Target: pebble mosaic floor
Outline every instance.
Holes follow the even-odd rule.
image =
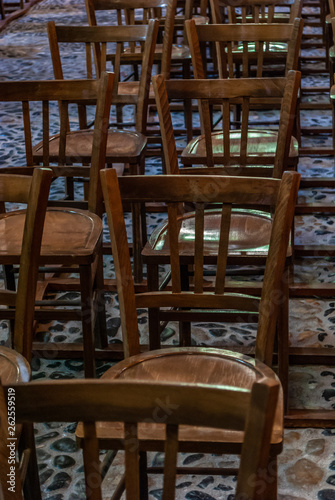
[[[88,24],[83,0],[44,0],[23,17],[13,22],[0,36],[0,80],[52,79],[53,75],[45,24],[51,19],[60,24]],[[335,500],[335,429],[286,430],[284,450],[279,459],[279,500]],[[78,500],[84,498],[83,474],[81,453],[77,451],[74,434],[75,424],[51,424],[37,426],[36,439],[43,498],[51,500]],[[335,300],[290,300],[290,328],[292,345],[335,347]],[[290,405],[299,408],[335,408],[335,367],[296,366],[290,369]],[[180,476],[177,482],[177,499],[198,500],[233,500],[234,478],[210,476]],[[2,166],[24,164],[24,146],[21,123],[16,116],[16,108],[12,104],[0,107],[0,162]],[[223,344],[232,346],[253,343],[255,331],[253,325],[228,325],[211,323],[206,325],[194,325],[193,340],[197,344],[213,346]],[[297,216],[296,223],[296,241],[302,243],[335,244],[334,216]],[[33,378],[67,379],[83,377],[83,362],[75,360],[33,359]],[[335,274],[335,258],[315,259],[311,258],[297,262],[295,268],[296,280],[312,282],[333,282]],[[79,322],[39,324],[38,338],[55,342],[76,341],[81,338],[81,328]],[[305,176],[334,176],[334,162],[330,157],[303,157],[299,163],[299,171]],[[106,300],[109,340],[115,343],[121,343],[121,333],[117,297],[107,293]],[[207,456],[200,454],[182,454],[180,464],[230,466],[235,463],[235,457]],[[84,77],[82,54],[75,49],[68,49],[65,60],[66,77]],[[302,111],[302,125],[331,127],[330,111]],[[301,200],[333,203],[334,189],[311,189],[299,192]],[[104,493],[107,499],[121,471],[122,455],[118,454],[115,464],[107,476]],[[302,145],[325,146],[330,144],[330,136],[302,137]],[[170,323],[163,333],[163,344],[178,344],[175,325]],[[150,499],[161,500],[160,484],[158,478],[150,478]],[[141,342],[146,343],[147,318],[144,310],[138,312]],[[303,78],[303,86],[327,85],[326,75]],[[147,172],[160,173],[160,159],[153,159],[146,164]],[[105,277],[113,276],[112,257],[105,257]],[[0,323],[0,342],[5,343],[9,334],[6,323]],[[163,458],[161,453],[150,455],[150,463],[161,465]],[[97,366],[98,377],[111,365],[98,361]],[[161,221],[161,215],[148,215],[152,228]],[[57,197],[62,187],[60,183],[54,183],[51,196]],[[327,94],[321,96],[312,96],[307,99],[329,99]],[[73,293],[66,293],[61,297],[70,299]],[[35,140],[40,139],[37,124]],[[105,223],[105,237],[108,231]]]

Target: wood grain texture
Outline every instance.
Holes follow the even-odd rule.
[[[173,39],[177,0],[152,0],[139,1],[129,0],[125,2],[121,2],[113,0],[85,0],[89,26],[97,26],[97,21],[95,11],[104,10],[108,16],[108,11],[117,13],[118,24],[123,26],[128,25],[142,24],[147,24],[150,19],[156,18],[161,19],[162,36],[163,42],[161,46],[157,46],[154,61],[161,63],[161,71],[167,77],[169,77],[170,71],[170,67],[173,49]],[[178,54],[178,50],[174,53],[173,58],[182,62],[185,58],[190,59],[189,52],[185,46]],[[162,18],[162,8],[166,8],[166,13],[165,18]],[[135,23],[135,9],[137,9],[137,15]],[[122,13],[124,15],[125,23],[123,19]]]
[[[63,79],[63,74],[61,62],[61,43],[81,43],[93,47],[96,73],[99,77],[102,71],[106,71],[106,64],[107,58],[106,43],[116,43],[116,49],[113,55],[114,84],[113,103],[136,104],[136,128],[139,133],[144,132],[146,127],[147,109],[152,67],[159,24],[157,20],[149,20],[148,25],[126,26],[90,26],[86,27],[76,26],[56,26],[54,20],[48,23],[49,44],[52,58],[55,78]],[[136,94],[133,93],[133,82],[124,82],[121,87],[122,93],[118,91],[120,80],[120,70],[121,64],[130,64],[135,63],[141,67],[141,76],[136,89]],[[109,134],[111,144],[107,144],[107,157],[111,163],[116,162],[115,157],[119,155],[123,148],[120,144],[121,137],[116,136],[114,131]],[[91,48],[86,53],[86,66],[87,78],[92,77],[92,67]],[[139,134],[135,137],[140,144],[139,148],[141,153],[146,142],[144,137]],[[130,144],[135,134],[124,132],[124,148],[129,150],[126,139],[129,134]],[[130,149],[128,156],[139,156],[138,152]],[[133,158],[131,163],[137,162]]]
[[[199,204],[213,202],[227,204],[236,203],[266,205],[276,208],[271,230],[270,244],[263,286],[263,316],[257,336],[258,357],[271,366],[271,361],[276,320],[278,312],[277,294],[281,287],[282,274],[284,269],[290,229],[300,175],[286,172],[281,181],[274,179],[259,179],[224,177],[190,176],[165,176],[164,181],[158,176],[142,178],[136,177],[120,178],[119,183],[122,199],[129,202],[160,201],[168,202],[170,206],[169,215],[173,215],[174,221],[171,226],[177,234],[181,227],[176,216],[176,212],[172,210],[173,203],[178,204],[183,200]],[[210,293],[201,294],[198,289],[195,295],[189,292],[181,293],[179,259],[183,257],[184,246],[175,233],[172,242],[175,257],[170,259],[170,264],[175,269],[171,272],[176,281],[176,288],[170,293],[171,299],[167,297],[170,292],[155,292],[153,296],[148,292],[148,307],[162,307],[165,299],[167,305],[177,306],[178,301],[181,308],[189,307],[194,308],[209,307],[212,299],[214,307],[220,307],[218,292],[211,300]],[[121,202],[114,202],[114,194],[118,184],[115,175],[112,171],[101,171],[104,186],[105,204],[108,209],[107,213],[115,258],[128,261],[129,257],[124,256],[126,249],[121,251],[125,233]],[[121,301],[126,308],[125,296],[130,306],[129,298],[130,288],[125,295],[124,289],[125,284],[129,287],[129,276],[116,262],[116,273],[120,273],[119,290],[123,297]],[[137,325],[134,331],[135,313],[130,307],[127,316],[125,307],[123,312],[124,322],[129,315],[133,318],[132,330],[127,330],[126,342],[138,342]],[[234,298],[237,302],[235,309],[240,310],[242,304],[238,296],[229,297],[232,310]],[[144,253],[148,259],[150,255],[154,255],[159,248],[152,251],[149,242],[145,248]],[[141,294],[137,300],[144,308],[146,294]],[[188,254],[190,264],[194,258],[194,246]],[[221,257],[223,266],[228,253],[222,253]],[[221,240],[222,245],[228,241]],[[187,231],[184,238],[187,240]],[[220,294],[225,297],[224,291]],[[224,217],[228,218],[229,212]],[[225,232],[226,222],[223,228]]]
[[[32,177],[5,174],[0,177],[0,201],[27,203],[27,210],[22,215],[16,262],[20,264],[19,279],[16,293],[11,290],[3,290],[0,296],[1,304],[15,306],[15,328],[12,341],[16,349],[30,360],[33,326],[35,298],[41,242],[52,174],[50,169],[35,169]],[[17,231],[16,226],[13,231],[2,231],[1,243],[3,249],[4,259],[0,261],[5,265],[9,251],[11,235]],[[6,213],[1,217],[6,217]]]
[[[67,103],[63,105],[64,101],[96,102],[95,128],[92,132],[90,180],[88,207],[90,211],[71,208],[49,208],[46,213],[46,221],[42,241],[35,237],[33,249],[29,255],[30,270],[27,276],[30,286],[26,306],[29,313],[29,322],[33,322],[35,310],[35,280],[34,273],[38,273],[38,266],[31,257],[36,255],[39,264],[57,266],[73,266],[80,276],[80,286],[81,300],[78,316],[82,321],[83,328],[85,367],[86,374],[93,376],[95,372],[93,326],[97,315],[95,311],[97,299],[101,293],[98,288],[104,288],[101,282],[102,222],[98,214],[102,214],[102,197],[99,172],[105,165],[105,156],[113,82],[113,74],[102,73],[100,80],[91,81],[83,80],[36,82],[10,82],[6,99],[33,101],[42,99],[46,111],[48,102],[54,100],[60,102],[61,120],[63,128],[60,135],[58,159],[66,157]],[[20,262],[22,239],[24,244],[25,211],[15,211],[1,216],[0,224],[1,240],[0,258],[2,263],[12,265]],[[31,358],[32,344],[32,331],[26,328],[27,320],[14,322],[21,327],[22,335],[15,335],[15,346],[18,351],[24,353],[28,360]],[[98,313],[101,324],[100,337],[102,345],[106,345],[104,312],[101,308]],[[49,140],[49,130],[44,130],[43,135],[43,147],[42,156],[51,151]],[[45,319],[53,319],[55,315],[62,314],[62,310],[55,311],[46,304]],[[65,167],[69,176],[75,172],[71,166],[60,165],[61,175]],[[27,168],[26,183],[34,169]],[[48,190],[44,189],[43,198],[47,202]],[[49,175],[57,174],[57,167],[53,167]],[[48,124],[48,117],[45,111],[44,123]],[[35,204],[40,198],[35,194]],[[38,246],[41,245],[41,258]],[[67,312],[64,308],[65,318]]]
[[[302,5],[302,0],[292,0],[288,1],[284,0],[248,0],[248,2],[239,2],[238,8],[233,0],[210,0],[210,5],[214,23],[219,23],[223,22],[221,15],[220,8],[225,7],[229,23],[245,23],[249,22],[260,23],[272,23],[276,22],[293,24],[295,18],[301,17]]]
[[[303,25],[303,20],[296,18],[293,24],[229,24],[197,25],[193,19],[185,21],[185,28],[189,42],[194,70],[196,78],[205,78],[205,72],[201,51],[206,43],[215,42],[218,64],[218,69],[220,78],[237,76],[232,65],[236,63],[243,63],[243,77],[249,77],[250,63],[257,64],[257,77],[263,77],[263,71],[267,69],[265,62],[273,66],[278,58],[286,57],[285,72],[298,69],[298,63]],[[241,61],[242,55],[246,58]]]
[[[107,380],[86,381],[78,380],[65,382],[51,381],[15,385],[16,403],[16,417],[18,422],[83,421],[84,434],[83,438],[85,459],[85,477],[87,498],[101,499],[101,479],[99,473],[99,454],[95,422],[99,419],[109,422],[117,421],[124,422],[124,445],[126,453],[125,470],[126,497],[132,500],[140,499],[139,476],[139,455],[140,445],[137,439],[137,424],[150,421],[161,421],[166,429],[165,445],[166,455],[163,498],[173,499],[175,494],[176,470],[176,459],[179,446],[179,435],[182,428],[190,425],[200,429],[209,426],[218,430],[245,431],[241,460],[242,465],[237,482],[237,491],[247,499],[257,499],[256,483],[250,480],[267,466],[270,446],[270,439],[279,387],[279,382],[265,376],[251,384],[249,389],[220,385],[202,384]],[[13,388],[0,386],[2,401]],[[5,461],[2,453],[0,453],[1,467]],[[5,475],[1,475],[2,487],[5,481]],[[18,500],[22,498],[18,492]]]
[[[222,165],[226,167],[233,165],[237,165],[243,169],[247,165],[273,165],[273,176],[280,178],[284,168],[290,157],[297,157],[298,151],[291,139],[298,91],[300,83],[300,72],[290,71],[287,78],[275,78],[271,79],[263,78],[240,78],[237,86],[234,79],[214,80],[190,80],[166,81],[160,76],[153,77],[157,106],[162,134],[166,168],[168,173],[175,173],[179,172],[177,163],[170,110],[167,103],[171,100],[177,99],[188,100],[198,100],[204,134],[191,140],[182,153],[181,158],[185,166],[200,165],[211,168],[215,165]],[[269,98],[280,98],[281,102],[280,122],[278,132],[266,131],[251,128],[248,122],[249,108],[255,100],[262,98],[265,94]],[[212,132],[210,104],[221,104],[223,111],[222,129]],[[229,108],[237,103],[241,106],[242,120],[242,130],[234,129],[230,120]]]

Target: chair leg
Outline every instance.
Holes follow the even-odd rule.
[[[193,133],[192,112],[192,103],[188,98],[184,103],[184,109],[185,125],[187,138],[187,142],[191,141],[193,137]],[[185,79],[189,79],[191,78],[190,71],[190,63],[186,61],[183,65],[183,78]]]
[[[147,235],[146,214],[146,209],[145,204],[141,204],[141,216],[140,214],[141,220],[141,242],[142,248],[143,248],[147,241]],[[141,175],[145,175],[145,156],[144,154],[141,160],[140,159],[139,170],[139,174]]]
[[[19,446],[22,451],[26,449],[30,450],[29,460],[27,468],[27,472],[23,486],[24,494],[24,498],[28,500],[41,500],[40,482],[39,480],[38,467],[35,444],[33,424],[23,424],[22,430],[20,438]]]
[[[101,484],[102,477],[101,474],[101,467],[99,457],[98,443],[96,439],[92,439],[85,441],[83,439],[83,459],[85,478],[86,498],[96,498],[97,489]],[[95,422],[88,424],[86,423],[87,428],[92,435],[92,437],[95,433]],[[98,458],[95,460],[91,457],[95,455]]]
[[[96,375],[95,364],[94,328],[93,321],[94,316],[93,305],[93,287],[91,270],[91,266],[87,265],[79,265],[81,297],[81,316],[82,320],[83,346],[84,370],[86,378],[95,378]]]
[[[269,458],[267,471],[265,471],[264,480],[265,489],[263,486],[262,488],[263,492],[259,497],[259,499],[266,500],[277,500],[278,490],[278,479],[277,460],[277,456],[270,456]]]
[[[16,287],[14,269],[13,265],[4,265],[3,268],[5,283],[5,287],[9,290],[16,291]],[[9,320],[11,336],[10,338],[11,346],[15,345],[14,344],[14,320]]]
[[[179,330],[180,346],[186,347],[191,345],[191,322],[179,322]],[[189,267],[186,265],[180,265],[181,281],[181,288],[186,291],[189,290]]]
[[[1,19],[5,19],[5,13],[3,1],[4,0],[0,0],[0,15]]]
[[[69,200],[74,200],[74,181],[72,177],[66,177],[65,180],[65,198]]]
[[[298,142],[299,147],[301,147],[301,128],[300,109],[300,98],[301,100],[300,96],[297,101],[296,112],[295,120],[294,121],[294,129],[293,134],[296,138]],[[300,94],[301,96],[301,92],[300,90]]]
[[[134,275],[134,279],[135,283],[141,283],[143,279],[142,257],[141,254],[142,249],[141,226],[141,205],[135,202],[132,206],[132,220],[133,242],[133,255]]]
[[[97,317],[97,321],[95,322],[96,330],[97,335],[95,336],[98,347],[102,349],[107,347],[108,343],[106,327],[106,310],[105,305],[104,286],[103,263],[102,248],[99,254],[97,264],[96,274],[95,279],[95,293],[96,297]]]
[[[332,87],[334,83],[334,62],[333,58],[329,58],[329,73],[330,87]]]
[[[180,346],[184,347],[188,347],[191,346],[191,323],[179,322],[179,330],[180,342]]]
[[[116,105],[116,111],[117,127],[118,129],[122,128],[123,116],[123,106],[121,105]]]
[[[283,387],[284,403],[284,412],[286,413],[288,409],[288,389],[289,367],[289,292],[288,269],[284,276],[284,281],[282,289],[282,300],[279,309],[277,325],[278,335],[278,367],[279,377]]]
[[[152,350],[160,349],[161,345],[160,338],[160,328],[159,313],[159,309],[149,309],[148,312],[149,343],[149,349]],[[148,291],[159,290],[158,269],[158,265],[148,265],[147,269],[148,283]]]
[[[145,452],[140,452],[139,455],[139,464],[140,486],[140,500],[147,500],[148,498],[148,484],[147,463],[147,453]]]

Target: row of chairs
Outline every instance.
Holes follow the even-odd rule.
[[[89,173],[90,177],[88,203],[79,206],[88,208],[88,213],[79,208],[74,209],[72,201],[69,208],[53,207],[48,208],[46,228],[42,244],[41,259],[42,265],[63,265],[62,272],[71,266],[76,266],[81,276],[81,300],[84,334],[84,338],[91,346],[83,349],[91,352],[88,373],[93,374],[92,331],[94,324],[94,311],[99,311],[101,322],[101,345],[106,343],[103,330],[104,319],[102,307],[92,305],[89,297],[96,291],[96,304],[102,301],[101,296],[103,290],[101,233],[102,229],[101,218],[103,207],[99,176],[99,170],[105,166],[105,157],[101,146],[106,143],[108,134],[107,123],[112,94],[112,76],[104,74],[100,81],[87,81],[40,82],[37,88],[33,82],[21,82],[17,86],[11,83],[9,92],[7,83],[1,81],[0,88],[9,100],[21,99],[30,100],[56,100],[65,106],[69,99],[91,102],[94,98],[98,100],[97,113],[101,126],[95,127],[93,140],[94,146],[92,160]],[[223,80],[165,81],[163,76],[154,77],[157,106],[160,118],[166,169],[169,174],[198,174],[203,172],[202,166],[179,169],[170,111],[167,102],[172,98],[203,101],[202,112],[205,119],[209,121],[208,95],[214,103],[220,102],[228,110],[230,104],[240,101],[242,112],[242,130],[248,131],[248,114],[245,110],[253,100],[258,101],[265,92],[274,99],[283,99],[282,110],[278,136],[273,139],[273,155],[268,155],[265,147],[265,155],[248,156],[246,152],[249,141],[246,133],[243,148],[236,148],[240,133],[233,129],[224,134],[224,140],[214,132],[215,147],[218,152],[213,156],[213,167],[206,167],[206,174],[229,174],[269,176],[267,164],[272,161],[277,172],[274,177],[280,178],[289,153],[289,139],[293,124],[294,110],[299,84],[299,73],[291,71],[287,79],[264,79],[256,81],[249,79],[241,79],[238,91],[233,80]],[[247,256],[242,250],[247,241],[242,241],[240,261],[248,258],[251,263],[264,262],[265,253],[260,254],[257,241],[248,239]],[[212,134],[207,127],[203,146],[198,146],[197,163],[201,165],[210,157],[212,145]],[[20,253],[19,240],[15,239],[16,248],[11,244],[11,254],[5,249],[2,259],[3,264],[17,265]],[[36,317],[46,319],[57,314],[61,317],[72,318],[79,313],[45,309],[41,303]],[[24,354],[31,359],[31,341],[25,344]],[[65,172],[66,166],[52,167],[54,175]],[[63,140],[59,140],[59,148],[67,149],[65,143],[67,135],[63,129]],[[141,231],[136,214],[136,207],[134,207],[135,225],[135,234]],[[268,227],[268,220],[264,219],[258,229]],[[136,239],[140,254],[142,244],[141,237]],[[89,282],[89,276],[93,276],[92,286],[83,285]],[[228,167],[216,167],[215,163],[225,163]],[[224,116],[224,124],[228,127],[228,117]],[[190,162],[190,157],[185,155],[185,162]],[[60,235],[69,234],[66,240]],[[153,243],[153,252],[158,244]],[[257,166],[261,163],[265,163],[265,167]],[[193,141],[194,150],[198,145]],[[60,285],[55,279],[54,286]],[[65,115],[63,123],[68,123]],[[51,273],[54,268],[46,268]],[[46,144],[49,136],[46,132]],[[235,254],[234,260],[240,260]],[[146,263],[150,265],[148,255]],[[249,217],[249,224],[254,219]],[[73,267],[67,272],[74,271]],[[64,96],[61,100],[61,91]]]
[[[253,498],[276,498],[276,458],[282,447],[282,394],[276,404],[279,387],[275,374],[271,370],[274,336],[285,285],[282,280],[300,176],[292,172],[281,175],[287,163],[300,75],[295,71],[288,72],[287,78],[254,80],[242,77],[238,89],[232,80],[166,81],[163,74],[154,78],[153,82],[162,135],[166,171],[172,174],[164,178],[132,175],[118,179],[114,169],[104,170],[106,144],[108,152],[108,127],[109,108],[116,94],[112,75],[105,74],[101,65],[100,80],[85,91],[86,82],[54,82],[55,92],[53,99],[60,103],[60,121],[62,128],[53,151],[60,165],[52,168],[54,176],[75,170],[68,164],[79,157],[67,155],[68,103],[97,101],[94,133],[90,132],[93,148],[90,168],[80,166],[76,175],[89,175],[88,203],[84,212],[69,201],[71,208],[47,208],[45,228],[55,229],[59,212],[63,217],[63,234],[74,234],[80,216],[91,221],[91,232],[82,233],[93,245],[79,256],[73,254],[64,259],[64,246],[57,255],[52,239],[47,243],[43,234],[40,261],[45,264],[66,265],[64,271],[73,272],[72,265],[77,263],[87,295],[81,297],[83,323],[87,324],[84,349],[86,376],[94,376],[93,329],[97,312],[103,345],[105,341],[101,297],[103,288],[102,273],[101,217],[103,210],[100,176],[111,236],[126,359],[105,373],[106,382],[92,384],[78,383],[68,386],[29,384],[28,405],[24,398],[24,387],[18,386],[18,422],[55,419],[83,420],[76,433],[83,446],[88,491],[91,487],[89,473],[96,469],[99,448],[125,446],[128,469],[135,469],[125,478],[128,498],[143,498],[147,491],[144,453],[153,446],[163,449],[164,436],[159,426],[147,429],[145,424],[138,427],[138,447],[123,441],[118,424],[98,424],[92,436],[92,421],[97,414],[105,420],[126,421],[125,432],[148,417],[148,410],[142,411],[145,401],[152,414],[153,398],[165,391],[177,405],[186,404],[168,418],[167,434],[173,441],[166,444],[166,498],[173,498],[177,451],[200,449],[212,452],[232,451],[240,453],[243,440],[241,432],[231,435],[221,431],[194,435],[194,429],[179,429],[179,446],[177,424],[225,427],[233,413],[237,432],[246,427],[246,444],[242,451],[242,463],[237,495]],[[178,319],[186,326],[199,307],[214,308],[220,316],[220,310],[232,309],[241,317],[241,309],[259,317],[255,360],[235,353],[184,347],[140,354],[136,307],[149,307],[150,347],[159,347],[159,324],[166,311],[159,311],[160,306],[180,307]],[[241,212],[237,216],[232,206],[270,206],[274,217],[266,221],[265,241],[266,251],[259,260],[267,260],[261,300],[236,294],[237,283],[232,294],[224,281],[225,271],[231,262],[249,258],[250,249],[229,250],[229,227],[241,223]],[[204,101],[201,110],[208,154],[212,162],[204,173],[200,168],[179,170],[168,101],[171,97],[188,102],[192,111],[192,100]],[[149,292],[135,295],[122,203],[129,203],[133,206],[135,254],[145,243],[139,221],[142,208],[147,202],[167,203],[169,222],[162,230],[156,249],[151,238],[144,248],[143,255],[151,264]],[[247,149],[249,134],[249,109],[260,105],[264,92],[282,106],[279,132],[271,141],[277,145],[271,155],[249,155]],[[185,417],[190,408],[189,403],[196,395],[192,383],[235,385],[231,413],[219,413],[213,409],[230,396],[231,392],[218,388],[209,407],[212,417],[201,419]],[[227,172],[215,166],[215,161],[229,165],[227,173],[257,172],[259,158],[266,164],[272,162],[280,173],[272,179],[247,179],[215,175]],[[253,424],[246,412],[245,393],[264,391],[260,418]],[[211,105],[223,107],[223,140],[214,133],[214,148],[222,147],[216,157],[212,154]],[[215,227],[218,246],[211,248],[203,235],[211,214],[206,210],[209,204],[221,205]],[[158,291],[155,267],[166,258],[171,264],[171,290]],[[219,265],[214,291],[203,289],[203,267],[214,262]],[[248,478],[261,473],[260,465],[275,472],[260,492]],[[102,414],[99,410],[109,393],[125,395],[125,388],[129,397],[124,399],[127,410],[113,400]],[[39,83],[37,95],[43,102],[44,124],[48,123],[47,94],[52,82],[46,82],[46,90]],[[241,133],[229,128],[231,104],[242,117]],[[191,216],[194,246],[183,246],[184,221],[188,224]],[[47,392],[49,396],[46,411],[38,413],[28,409]],[[46,132],[39,153],[44,165],[51,150]],[[30,357],[32,338],[23,336],[15,336],[18,348],[22,351],[20,342],[27,338],[26,351]],[[200,166],[207,157],[194,140],[190,151],[197,151]],[[189,265],[193,267],[194,283],[184,291]],[[260,460],[250,460],[250,446],[262,450]],[[195,205],[195,215],[179,211],[184,203]],[[30,87],[21,82],[25,95],[22,106],[26,111]],[[186,346],[190,341],[188,326],[182,328],[183,342]],[[143,383],[149,377],[160,381],[159,387]],[[183,156],[186,167],[193,163],[194,157],[186,156],[187,148]],[[157,22],[150,22],[146,33],[157,31]],[[82,396],[86,389],[91,398],[81,406]],[[210,398],[211,390],[205,387],[200,397]],[[31,299],[27,328],[32,329]],[[257,43],[262,47],[271,41],[268,36]],[[46,176],[50,183],[51,172],[33,169]],[[68,94],[62,99],[62,90],[68,83]],[[246,57],[244,48],[242,56],[237,53],[242,65]],[[96,292],[97,300],[94,306],[92,289]],[[290,32],[299,33],[299,23]],[[242,387],[241,397],[237,395],[236,387]],[[197,31],[191,20],[188,29]],[[14,84],[7,100],[15,94]],[[101,55],[106,56],[106,47],[102,46]],[[88,157],[80,158],[83,163],[90,162]],[[20,271],[25,266],[22,253]],[[72,401],[65,411],[64,401]],[[164,386],[167,381],[176,384],[170,387]],[[129,379],[123,384],[115,378]],[[192,414],[202,410],[193,406]],[[77,87],[81,89],[81,97],[77,97]],[[263,169],[262,175],[268,176],[268,169]],[[187,400],[182,397],[191,388]],[[258,435],[253,425],[261,427]],[[77,41],[85,37],[83,30]],[[134,385],[134,377],[142,382]],[[138,460],[142,474],[138,475]],[[84,143],[88,136],[83,131]],[[49,31],[58,29],[51,25]]]
[[[114,169],[101,170],[102,184],[109,225],[118,285],[120,311],[127,358],[106,371],[101,382],[54,383],[13,385],[7,387],[7,399],[15,391],[17,421],[27,424],[38,421],[84,420],[77,430],[77,436],[83,447],[88,499],[91,487],[90,472],[97,469],[98,449],[117,449],[125,447],[127,469],[135,470],[126,481],[127,498],[139,498],[138,491],[141,484],[141,499],[147,491],[147,477],[142,467],[141,482],[138,474],[138,455],[153,449],[164,449],[165,435],[160,420],[154,418],[148,429],[148,416],[153,415],[153,400],[157,404],[157,395],[170,396],[169,402],[177,411],[171,411],[163,421],[167,423],[166,466],[170,480],[166,485],[168,498],[173,498],[175,472],[182,473],[176,466],[176,451],[197,451],[215,453],[241,453],[241,444],[246,440],[242,453],[242,478],[237,489],[252,498],[276,498],[276,459],[282,448],[283,422],[283,401],[277,378],[267,362],[272,353],[272,346],[279,306],[277,291],[281,288],[286,252],[299,184],[299,174],[287,171],[281,180],[218,176],[166,176],[163,184],[159,176],[129,176],[118,179]],[[157,306],[161,300],[165,305],[174,306],[182,301],[185,307],[197,308],[200,300],[203,307],[222,309],[250,310],[259,315],[256,360],[240,354],[214,349],[178,347],[140,353],[136,306]],[[175,251],[171,252],[172,278],[172,291],[135,295],[122,204],[124,200],[129,202],[162,201],[168,203],[169,221],[169,237]],[[274,216],[261,302],[252,297],[224,291],[224,271],[227,266],[228,228],[233,206],[242,202],[247,206],[261,205],[274,207]],[[223,220],[218,272],[215,293],[201,290],[203,278],[202,250],[200,245],[203,229],[204,206],[210,201],[222,205]],[[196,203],[197,248],[194,255],[195,273],[195,294],[180,289],[180,265],[185,254],[178,255],[178,215],[180,204],[186,202]],[[23,250],[38,256],[38,245],[33,237],[37,235],[41,241],[42,228],[41,223],[35,224],[35,235],[30,229],[34,221],[31,209],[36,207],[36,195],[39,189],[41,202],[38,217],[42,219],[46,212],[48,190],[52,174],[49,169],[35,169],[30,192],[26,223],[26,230],[31,236]],[[133,438],[128,444],[119,423],[120,418],[126,422],[124,432],[134,428],[134,424],[144,422],[138,429],[139,444],[134,448]],[[257,482],[249,480],[250,474],[264,474],[264,470],[271,471],[270,480],[265,482],[260,493]],[[27,285],[27,280],[21,281],[22,271],[31,269],[31,262],[22,253],[18,293]],[[256,420],[249,434],[250,417],[248,417],[246,394],[251,391],[259,402],[252,405],[248,413]],[[205,431],[198,428],[172,428],[169,424],[203,425],[216,428]],[[3,181],[19,187],[19,178],[4,176]],[[210,418],[199,409],[212,397],[213,403],[205,406],[210,412]],[[259,460],[251,459],[251,453],[261,449]],[[2,435],[6,436],[6,420],[2,418]],[[234,434],[219,429],[230,427],[233,421]],[[233,409],[222,408],[225,398]],[[92,420],[99,421],[92,436]],[[185,417],[192,414],[197,407],[198,418]],[[160,383],[145,385],[148,378]],[[202,399],[192,404],[192,399],[198,396]],[[24,182],[28,185],[30,178],[24,177]],[[2,470],[6,470],[7,462],[2,464]],[[240,432],[246,425],[246,435]],[[235,386],[228,390],[221,386]],[[0,457],[7,456],[3,449]],[[216,393],[210,395],[214,385]],[[183,398],[188,389],[188,398]]]

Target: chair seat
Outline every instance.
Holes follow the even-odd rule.
[[[248,129],[248,157],[257,157],[254,162],[250,161],[250,163],[256,164],[259,158],[259,164],[267,164],[269,157],[274,157],[277,146],[277,132],[275,131],[260,129]],[[205,136],[202,135],[191,140],[181,154],[181,161],[186,164],[206,164],[207,158]],[[223,153],[223,136],[222,131],[212,132],[213,157],[222,157]],[[240,143],[241,135],[240,131],[230,131],[230,152],[231,156],[239,157],[240,151]],[[291,138],[289,158],[298,158],[299,147],[296,139],[293,137]]]
[[[249,389],[254,381],[266,375],[271,378],[277,378],[272,370],[265,365],[247,356],[222,349],[204,348],[168,348],[137,355],[123,361],[106,371],[102,378],[111,379],[197,383],[235,386]],[[224,443],[229,442],[228,448],[231,453],[239,452],[243,437],[242,433],[215,429],[211,428],[200,429],[188,426],[181,426],[179,432],[180,448],[181,452],[194,450],[213,453],[225,450]],[[145,450],[163,450],[163,441],[165,437],[164,427],[160,422],[164,423],[164,412],[174,411],[168,405],[168,401],[163,400],[158,403],[157,416],[153,416],[153,423],[139,424],[139,431],[140,447]],[[100,441],[100,447],[120,447],[120,440],[123,436],[123,424],[99,422],[97,426],[97,434]],[[272,435],[272,449],[273,453],[279,453],[282,447],[283,427],[283,410],[281,393],[278,403],[275,422]],[[83,437],[82,425],[78,424],[76,434],[79,439]]]
[[[72,264],[83,265],[92,263],[96,257],[101,239],[102,231],[102,221],[98,216],[90,212],[77,209],[73,210],[65,208],[47,208],[42,240],[40,260],[41,264],[57,264],[70,265]],[[25,219],[25,210],[20,210],[1,215],[0,220],[0,258],[2,264],[18,264],[20,259],[23,231]]]
[[[277,53],[282,53],[278,55],[282,56],[284,53],[285,57],[288,49],[288,45],[287,43],[273,42],[264,42],[264,48],[263,50],[267,52],[272,52],[271,56],[275,55]],[[258,54],[258,50],[256,51],[256,46],[255,42],[248,42],[248,54],[254,52],[256,52],[256,56]],[[233,53],[243,53],[243,42],[233,49]]]
[[[266,257],[268,252],[272,223],[270,215],[256,210],[237,210],[232,214],[230,226],[229,256],[253,256]],[[206,210],[204,222],[204,257],[218,254],[219,241],[221,218],[221,211],[215,209],[211,210]],[[152,256],[153,252],[160,257],[169,257],[170,253],[169,244],[169,240],[167,236],[168,221],[158,226],[152,233],[143,251],[143,256],[144,260]],[[181,227],[179,235],[180,251],[180,256],[194,256],[195,226],[195,212],[191,212],[181,217]],[[290,246],[288,249],[288,257],[293,252]]]
[[[146,146],[146,138],[141,133],[133,131],[110,129],[108,132],[108,137],[106,155],[106,162],[118,161],[133,162],[138,161]],[[86,162],[90,163],[91,159],[93,138],[93,130],[81,130],[71,132],[67,135],[66,148],[66,161],[72,163]],[[57,161],[59,154],[59,134],[51,137],[49,141],[50,155],[50,161]],[[33,153],[34,161],[41,162],[43,155],[43,144],[41,142],[33,148]]]
[[[203,16],[199,14],[196,14],[192,16],[192,18],[196,24],[197,25],[209,24],[210,21],[208,17],[207,16]],[[179,15],[175,17],[175,27],[179,27],[179,25],[183,28],[184,28],[185,18],[185,16],[179,16]]]
[[[172,60],[191,59],[190,51],[188,46],[186,45],[173,44],[172,46],[172,50],[171,55]],[[161,59],[162,55],[163,48],[163,44],[156,44],[155,53],[155,59],[156,61]],[[124,50],[124,54],[131,54],[132,52],[131,48],[127,48]],[[135,47],[135,51],[132,51],[136,54],[136,53],[140,53],[141,48],[139,47]]]
[[[290,18],[290,14],[289,13],[281,12],[275,12],[272,21],[274,23],[286,23],[288,22]],[[254,16],[250,15],[248,15],[245,22],[250,23],[255,23]],[[265,17],[260,17],[259,23],[268,23],[266,15]],[[237,23],[241,23],[242,22],[242,18],[240,17],[236,17],[236,21]]]
[[[29,382],[31,373],[30,366],[28,362],[22,355],[15,351],[4,346],[0,346],[0,377],[2,384],[6,385],[7,384],[9,385],[20,382]]]

